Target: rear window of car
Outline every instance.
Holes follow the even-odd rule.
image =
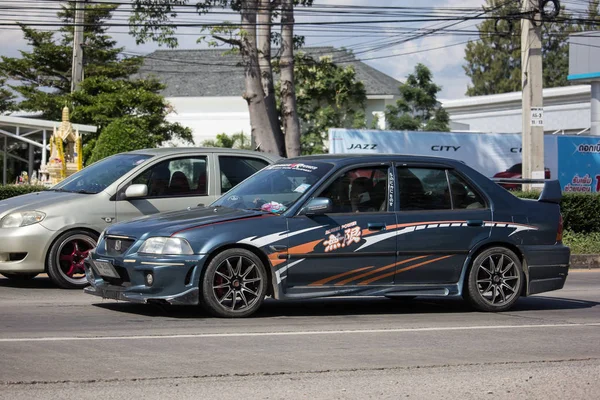
[[[485,202],[475,189],[464,179],[454,172],[441,168],[417,168],[399,167],[397,171],[401,211],[432,210],[469,209],[477,209],[486,208]]]

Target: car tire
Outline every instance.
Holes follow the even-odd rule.
[[[70,289],[78,289],[86,287],[88,284],[83,267],[83,261],[89,253],[97,244],[98,235],[89,231],[77,229],[63,233],[53,243],[49,251],[47,259],[47,266],[48,274],[52,281],[61,288]]]
[[[522,290],[524,280],[522,264],[518,256],[512,251],[504,247],[494,247],[485,250],[476,256],[471,264],[463,293],[464,299],[477,310],[488,312],[501,312],[510,309],[517,301]]]
[[[268,281],[268,276],[264,265],[258,256],[246,249],[237,248],[226,250],[216,255],[210,262],[206,268],[200,283],[201,296],[200,303],[211,315],[226,318],[246,317],[257,311],[263,303],[267,291]]]
[[[17,282],[22,282],[31,280],[36,277],[39,273],[2,273],[2,275],[9,279],[9,280]]]

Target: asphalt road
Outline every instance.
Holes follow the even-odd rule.
[[[419,299],[407,302],[384,299],[331,299],[296,302],[267,301],[255,318],[237,320],[214,319],[196,308],[144,306],[106,301],[74,291],[56,289],[43,277],[19,287],[0,277],[0,399],[35,399],[56,398],[101,399],[142,397],[146,399],[311,398],[410,398],[487,399],[502,398],[585,399],[600,398],[600,271],[572,271],[563,290],[520,300],[511,312],[495,314],[473,312],[460,300]]]

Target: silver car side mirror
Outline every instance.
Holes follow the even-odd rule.
[[[133,184],[128,187],[125,192],[125,196],[127,199],[145,197],[148,195],[148,189],[147,185],[143,184]]]

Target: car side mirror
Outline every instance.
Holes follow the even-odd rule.
[[[143,184],[135,184],[128,186],[125,192],[125,197],[128,199],[138,198],[142,197],[146,197],[148,194],[148,189],[147,185]]]
[[[322,215],[333,212],[333,204],[331,199],[327,198],[322,198],[318,197],[310,200],[308,204],[301,210],[300,214],[310,216]]]

